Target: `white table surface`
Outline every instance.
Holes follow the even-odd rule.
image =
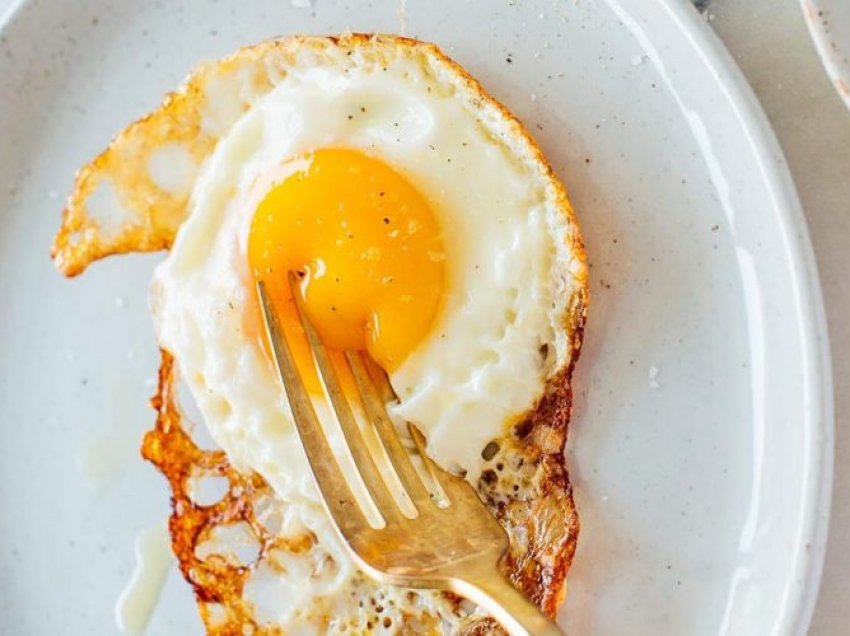
[[[827,79],[805,26],[797,0],[703,0],[706,18],[733,54],[758,96],[784,149],[808,218],[810,231],[819,266],[829,325],[835,381],[836,455],[830,535],[821,591],[810,632],[811,636],[843,636],[850,631],[850,586],[846,582],[850,568],[850,433],[844,425],[850,410],[850,324],[846,319],[850,313],[850,115]],[[14,0],[0,0],[1,16]]]

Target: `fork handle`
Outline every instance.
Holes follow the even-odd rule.
[[[534,603],[530,601],[506,579],[495,565],[478,568],[471,568],[469,574],[464,576],[462,594],[492,613],[511,636],[564,636],[564,632],[545,614]]]

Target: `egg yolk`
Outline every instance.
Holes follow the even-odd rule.
[[[298,272],[307,314],[325,345],[334,350],[364,350],[389,373],[398,367],[428,333],[442,300],[445,278],[445,257],[439,227],[426,200],[402,174],[383,162],[360,151],[342,148],[325,148],[288,160],[294,171],[269,190],[255,210],[248,239],[248,259],[255,280],[264,280],[287,334],[301,331],[288,282],[288,271]],[[300,367],[309,355],[305,343],[288,338]]]

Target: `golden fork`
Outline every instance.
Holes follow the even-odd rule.
[[[263,282],[257,284],[260,303],[278,374],[286,392],[297,429],[325,507],[355,562],[378,582],[408,587],[450,591],[473,601],[490,612],[512,636],[531,634],[551,636],[563,634],[558,627],[503,576],[497,565],[509,545],[507,535],[465,480],[441,469],[426,456],[422,433],[408,423],[409,431],[437,496],[433,496],[420,476],[384,407],[394,396],[386,375],[359,352],[346,351],[344,356],[354,378],[365,413],[387,455],[408,501],[403,506],[382,474],[356,420],[331,359],[307,317],[297,279],[290,273],[289,284],[313,358],[363,484],[383,520],[382,528],[369,523],[369,515],[358,502],[331,448],[297,368],[285,335]]]

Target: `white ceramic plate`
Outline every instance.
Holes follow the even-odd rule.
[[[822,61],[836,89],[846,104],[850,109],[850,3],[845,0],[801,0],[804,16]]]
[[[804,219],[778,146],[741,75],[691,6],[682,0],[439,2],[380,2],[357,6],[326,0],[302,9],[281,0],[164,3],[32,0],[9,15],[0,41],[0,294],[6,301],[0,321],[0,506],[0,633],[84,635],[114,631],[113,604],[134,569],[133,537],[168,514],[166,483],[137,454],[139,439],[154,418],[146,403],[158,360],[145,303],[147,279],[161,254],[109,259],[75,281],[62,280],[46,255],[75,169],[102,148],[116,130],[152,107],[198,61],[282,32],[399,31],[438,42],[527,123],[566,182],[579,212],[592,264],[592,309],[576,383],[577,401],[568,454],[582,520],[582,532],[561,620],[573,634],[803,634],[816,596],[828,510],[831,463],[831,390],[823,311]],[[200,632],[190,592],[173,567],[149,625],[151,635]]]

